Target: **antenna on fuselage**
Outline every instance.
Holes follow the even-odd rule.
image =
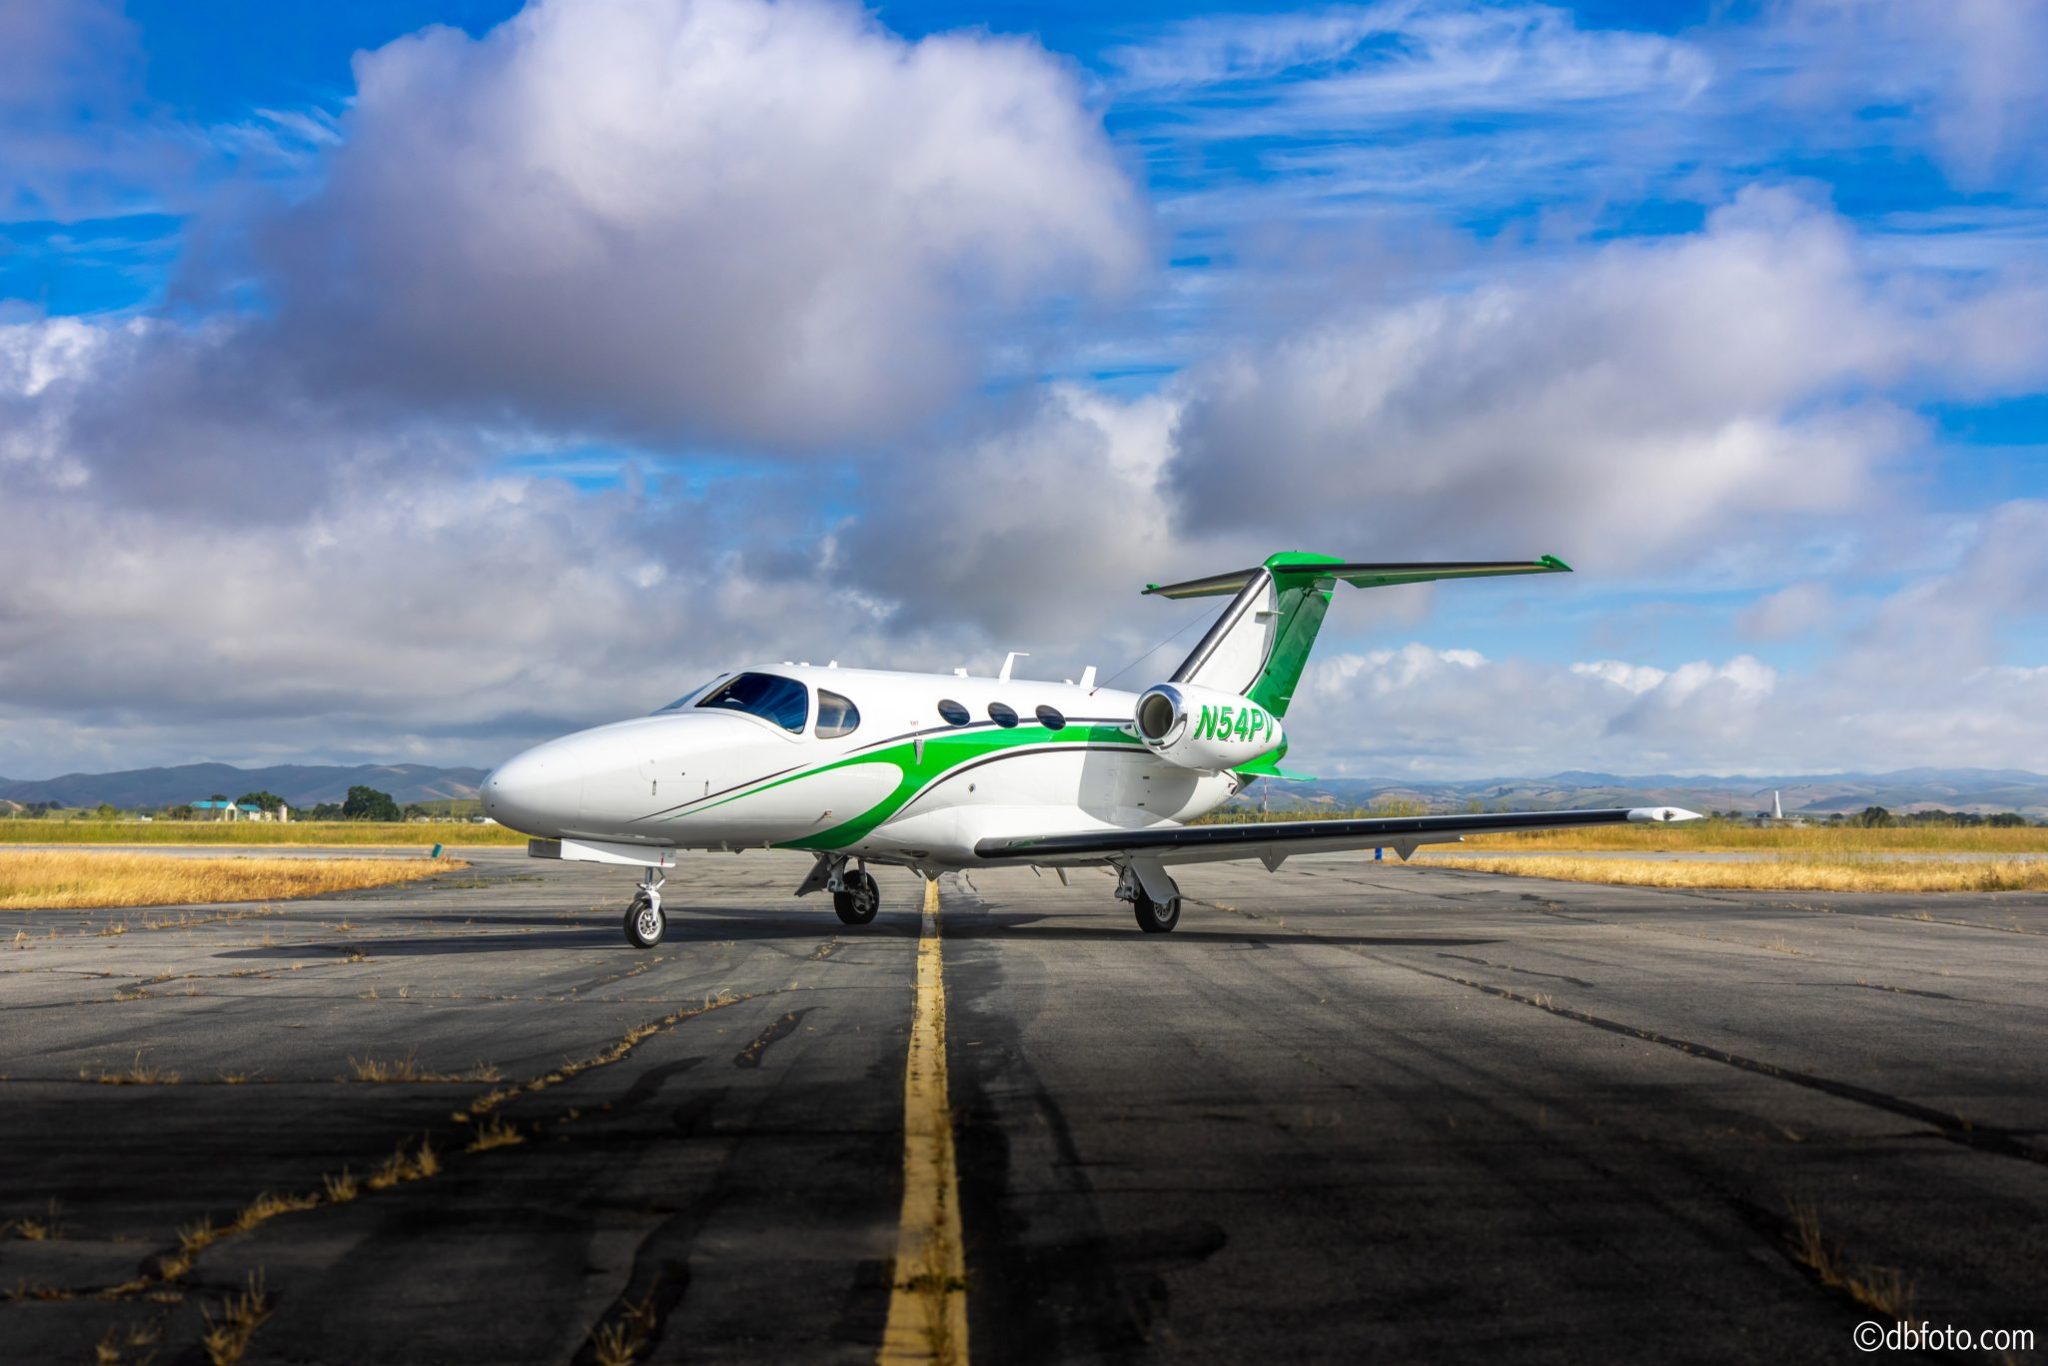
[[[1029,652],[1010,651],[1007,655],[997,677],[998,681],[1006,682],[1011,680],[1014,663],[1018,658],[1029,657]]]

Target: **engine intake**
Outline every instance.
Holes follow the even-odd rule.
[[[1220,772],[1244,764],[1285,745],[1284,732],[1279,720],[1260,705],[1241,696],[1183,683],[1163,683],[1146,690],[1139,698],[1133,713],[1138,737],[1156,756],[1182,767]]]

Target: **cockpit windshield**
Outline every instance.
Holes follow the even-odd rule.
[[[728,675],[721,675],[709,682],[695,687],[674,701],[658,709],[657,714],[682,710],[702,696]]]
[[[696,703],[696,707],[736,710],[768,720],[794,733],[802,733],[809,711],[809,696],[805,685],[793,679],[762,673],[740,673]]]

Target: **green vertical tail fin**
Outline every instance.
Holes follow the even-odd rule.
[[[1371,588],[1452,579],[1571,571],[1552,555],[1530,562],[1359,563],[1307,552],[1280,552],[1257,567],[1169,585],[1147,585],[1144,593],[1171,598],[1235,595],[1170,679],[1247,696],[1276,716],[1284,716],[1294,694],[1338,581]]]

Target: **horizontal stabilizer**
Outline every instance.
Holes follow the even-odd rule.
[[[1270,561],[1265,567],[1278,579],[1335,579],[1361,587],[1391,586],[1440,580],[1564,572],[1571,568],[1557,557],[1546,555],[1534,561],[1411,562],[1367,563],[1307,560],[1294,563]],[[1166,585],[1148,584],[1143,593],[1174,599],[1224,595],[1241,591],[1259,571],[1260,566]]]

